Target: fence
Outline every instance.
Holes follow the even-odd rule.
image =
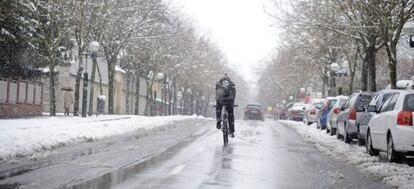
[[[10,79],[0,78],[0,104],[25,104],[38,105],[42,105],[42,97],[43,91],[42,84],[39,82],[30,81],[26,80],[14,80]]]
[[[0,78],[0,118],[11,118],[15,117],[36,116],[41,115],[43,102],[42,100],[43,96],[43,86],[40,82],[36,82],[24,80],[14,80],[10,79]]]

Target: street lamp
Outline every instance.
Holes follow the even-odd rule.
[[[414,34],[414,21],[409,21],[404,25],[403,30],[403,32],[407,35],[409,36],[409,41],[410,47],[414,48],[414,42],[413,38]]]
[[[95,70],[97,65],[97,52],[98,52],[100,47],[99,42],[95,41],[91,41],[89,45],[89,51],[91,52],[92,62],[92,69],[90,93],[89,113],[89,116],[92,116],[93,108],[94,89]]]

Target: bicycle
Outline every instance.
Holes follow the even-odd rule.
[[[223,137],[224,145],[227,145],[228,143],[228,137],[230,130],[229,132],[228,119],[228,113],[226,108],[227,104],[224,104],[222,107],[222,109],[221,114],[222,112],[221,119],[222,117],[221,129],[223,133]],[[239,105],[233,105],[233,107],[237,107]],[[217,107],[216,105],[212,107]]]

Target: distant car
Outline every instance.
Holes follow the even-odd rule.
[[[362,92],[358,91],[358,92],[353,93],[347,101],[345,105],[341,107],[341,111],[338,116],[337,120],[337,130],[336,134],[338,139],[343,138],[345,142],[346,143],[350,143],[353,139],[357,139],[359,135],[359,128],[357,127],[358,123],[356,121],[356,115],[358,111],[364,111],[364,107],[368,106],[369,103],[372,98],[373,94],[370,92]]]
[[[287,104],[281,109],[281,111],[279,115],[279,119],[284,120],[288,119],[288,114],[289,108],[291,108],[293,106],[294,102],[291,102]]]
[[[266,114],[265,117],[266,119],[270,119],[274,120],[275,119],[274,115],[270,114]]]
[[[384,103],[379,110],[373,105],[368,106],[368,111],[377,113],[369,122],[367,131],[366,146],[367,152],[371,155],[378,155],[380,150],[387,152],[387,159],[391,162],[400,162],[405,155],[414,155],[414,131],[413,126],[414,98],[414,90],[401,90],[389,97]]]
[[[310,125],[316,122],[317,122],[317,115],[323,104],[323,102],[321,101],[317,101],[308,106],[308,107],[305,111],[303,122],[308,125]]]
[[[292,107],[289,109],[288,114],[288,119],[291,120],[299,121],[303,121],[305,111],[308,105],[307,104],[299,103],[294,103]]]
[[[327,117],[329,112],[332,108],[335,103],[336,103],[337,99],[334,97],[327,97],[324,102],[323,106],[322,107],[318,113],[317,118],[317,127],[323,130],[324,129],[327,127]]]
[[[368,124],[372,117],[376,115],[376,112],[371,112],[366,110],[364,111],[358,111],[356,117],[357,126],[359,129],[358,143],[362,146],[365,142],[368,125]],[[399,91],[397,90],[381,90],[376,93],[374,97],[370,101],[368,106],[374,106],[379,110],[384,102],[391,96],[395,93]]]
[[[245,109],[244,116],[244,120],[252,120],[250,119],[257,120],[264,120],[263,109],[261,104],[255,104],[251,103],[253,104],[248,104]]]
[[[330,133],[331,136],[336,134],[337,124],[337,117],[338,115],[341,111],[341,107],[345,104],[349,97],[345,96],[338,96],[334,98],[338,99],[337,100],[334,104],[332,108],[329,112],[327,116],[327,133]]]

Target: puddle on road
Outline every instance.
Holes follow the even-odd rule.
[[[16,183],[13,183],[9,184],[4,184],[0,185],[0,188],[3,189],[20,189],[21,184]]]
[[[143,161],[133,163],[133,164],[125,166],[96,178],[85,182],[67,186],[60,187],[67,189],[85,189],[94,188],[105,189],[110,188],[128,179],[133,177],[137,174],[141,172],[160,165],[164,161],[169,159],[178,154],[181,149],[189,144],[193,141],[200,136],[191,136],[185,140],[171,147],[167,150],[158,154],[153,154],[147,157],[147,159]]]

